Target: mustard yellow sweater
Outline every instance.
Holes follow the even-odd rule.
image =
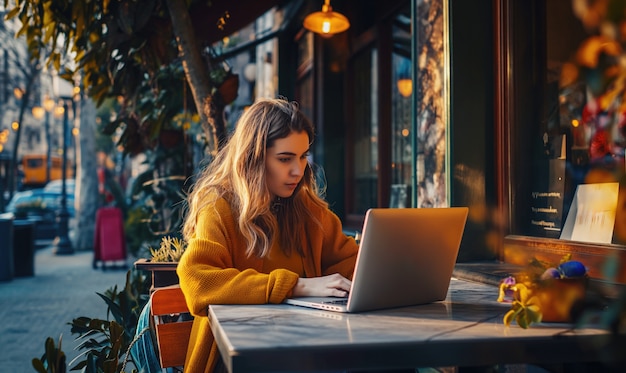
[[[290,294],[298,279],[298,274],[287,269],[277,269],[267,273],[262,273],[264,260],[256,257],[248,258],[245,253],[246,243],[238,229],[230,205],[222,198],[199,213],[195,235],[188,241],[188,246],[177,268],[181,288],[191,313],[195,316],[185,364],[185,372],[192,373],[213,371],[219,355],[211,330],[207,313],[209,304],[251,304],[280,303]],[[343,234],[340,220],[332,211],[309,204],[309,208],[321,223],[321,227],[313,221],[307,222],[303,228],[309,237],[310,247],[305,243],[304,273],[306,277],[316,277],[335,273],[339,273],[348,278],[352,277],[358,249],[356,242]]]

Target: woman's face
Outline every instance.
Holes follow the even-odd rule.
[[[287,198],[291,196],[301,180],[304,174],[307,163],[307,157],[309,150],[309,138],[308,133],[304,132],[293,132],[287,137],[275,140],[274,145],[268,148],[266,161],[267,185],[272,197],[276,197]]]

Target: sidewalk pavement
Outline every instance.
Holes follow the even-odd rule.
[[[66,353],[69,372],[69,362],[82,352],[74,350],[77,344],[74,340],[77,336],[71,334],[69,322],[78,317],[83,316],[94,318],[106,319],[106,304],[95,292],[102,293],[116,285],[120,288],[125,285],[127,268],[92,269],[93,251],[78,251],[70,255],[55,255],[51,247],[37,249],[35,256],[35,275],[31,277],[17,277],[10,281],[0,282],[0,359],[1,372],[36,372],[32,366],[32,358],[41,358],[45,350],[45,341],[47,337],[52,337],[58,345],[59,336],[62,335],[62,350]],[[128,268],[132,267],[132,262],[128,261]]]

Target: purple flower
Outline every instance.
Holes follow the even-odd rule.
[[[502,281],[505,285],[510,286],[512,286],[516,284],[516,281],[514,277],[510,276],[509,276]]]

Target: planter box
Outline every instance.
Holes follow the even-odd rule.
[[[134,264],[135,268],[139,270],[150,271],[152,275],[152,289],[167,286],[174,285],[179,283],[179,279],[176,273],[178,262],[153,262],[148,259],[143,258],[137,260]]]
[[[541,282],[532,292],[539,299],[543,322],[572,322],[571,313],[572,308],[576,303],[584,300],[588,281],[585,276],[580,278],[569,278],[546,280]]]

